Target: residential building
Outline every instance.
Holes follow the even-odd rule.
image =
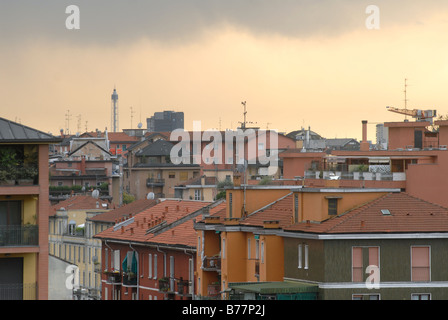
[[[187,200],[191,200],[212,201],[216,200],[218,192],[218,182],[216,177],[207,177],[204,175],[197,178],[193,178],[186,181],[175,186],[175,198]]]
[[[197,238],[193,226],[193,220],[200,215],[219,210],[222,203],[215,203],[196,201],[174,200],[159,200],[157,204],[141,212],[120,221],[112,227],[94,236],[102,241],[102,300],[178,300],[193,299],[196,288],[195,274]]]
[[[448,145],[448,121],[440,120],[433,123],[438,127],[437,131],[431,131],[427,129],[428,122],[419,121],[415,122],[407,122],[385,123],[384,125],[388,130],[388,150],[370,150],[367,140],[367,121],[363,121],[363,139],[360,144],[360,151],[334,150],[329,153],[321,152],[305,152],[301,149],[292,149],[282,152],[279,156],[283,161],[284,179],[299,179],[303,185],[316,187],[331,186],[335,187],[398,188],[412,195],[433,203],[448,207],[448,198],[439,190],[444,190],[446,183],[444,176],[448,173],[448,154],[446,146]]]
[[[76,271],[79,276],[79,283],[75,284],[73,294],[74,299],[85,300],[95,300],[100,298],[101,283],[100,276],[95,272],[95,268],[100,262],[101,243],[92,238],[95,231],[87,220],[95,215],[109,211],[113,208],[109,202],[91,196],[77,195],[58,203],[50,208],[49,217],[49,235],[48,239],[49,247],[49,253],[53,256],[77,267]],[[57,273],[49,276],[51,277],[58,277]]]
[[[201,246],[197,249],[198,271],[198,297],[225,299],[320,299],[324,300],[379,299],[391,300],[414,299],[446,299],[448,292],[448,274],[444,268],[448,258],[446,254],[448,209],[414,197],[397,189],[280,187],[276,186],[239,186],[227,189],[227,199],[226,208],[205,217],[195,224]]]
[[[448,262],[448,257],[446,253],[448,224],[448,209],[439,206],[400,192],[392,192],[383,195],[358,207],[347,211],[342,214],[338,213],[334,218],[320,221],[302,221],[287,227],[283,231],[285,251],[285,280],[298,281],[315,284],[319,289],[319,299],[328,300],[431,300],[446,300],[448,296],[448,273],[445,267]]]
[[[48,234],[49,186],[48,177],[49,145],[61,142],[61,139],[35,129],[5,119],[0,117],[0,295],[1,299],[26,300],[47,300],[49,295],[48,290]]]
[[[127,165],[123,168],[124,172],[123,185],[126,192],[132,194],[138,199],[146,198],[150,192],[156,198],[175,198],[175,186],[182,182],[200,175],[200,166],[197,164],[175,164],[171,162],[170,153],[173,146],[171,142],[159,139],[152,142],[148,141],[139,143],[143,147],[136,152],[137,148],[131,148]]]

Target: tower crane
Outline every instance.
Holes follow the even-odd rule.
[[[433,118],[436,117],[436,110],[429,110],[411,109],[413,110],[407,109],[403,109],[387,106],[388,111],[389,111],[401,114],[408,116],[410,116],[416,119],[416,121],[429,121],[432,125]]]

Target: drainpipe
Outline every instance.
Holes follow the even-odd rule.
[[[194,287],[195,282],[194,275],[194,265],[195,267],[194,255],[191,253],[187,253],[187,249],[184,249],[184,253],[187,255],[190,255],[192,259],[193,264],[193,268],[192,272],[193,276],[193,279],[191,279],[192,283],[192,300],[196,300],[194,299],[195,297],[194,291],[195,285]],[[188,271],[189,267],[189,265],[187,268]]]

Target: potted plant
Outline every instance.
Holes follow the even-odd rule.
[[[31,185],[33,184],[36,177],[37,177],[38,171],[36,167],[37,166],[25,166],[18,170],[17,179],[19,185]]]
[[[0,181],[2,185],[8,185],[15,184],[16,170],[18,163],[16,158],[16,154],[13,149],[6,147],[2,147],[0,150]]]

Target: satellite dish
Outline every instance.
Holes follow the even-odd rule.
[[[149,192],[151,193],[148,193],[147,198],[148,199],[154,199],[155,196],[153,192]]]
[[[138,123],[138,127],[139,129],[142,128],[142,123],[140,123],[142,122]]]
[[[96,188],[92,193],[92,197],[96,199],[100,198],[99,197],[99,192]]]

